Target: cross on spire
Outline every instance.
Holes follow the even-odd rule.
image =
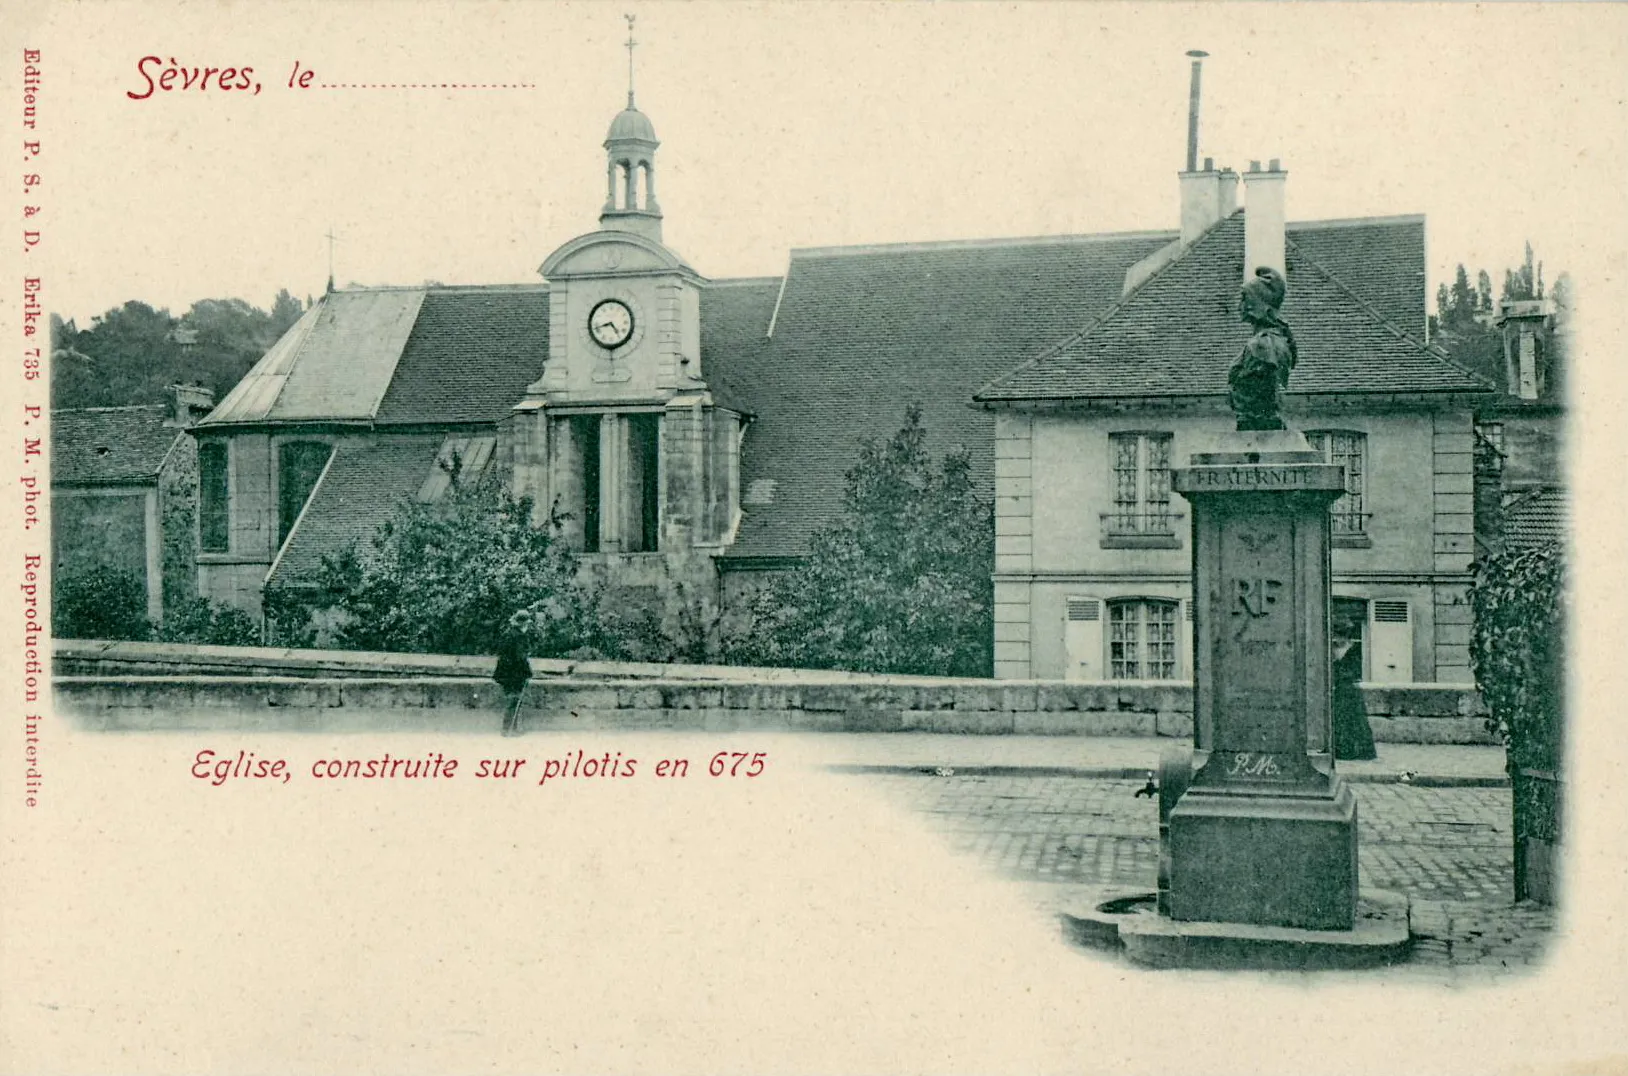
[[[338,238],[335,234],[331,223],[325,236],[328,241],[328,273],[327,292],[332,293],[334,289],[334,245]]]
[[[634,30],[635,16],[627,13],[624,17],[628,24],[628,38],[625,46],[628,51],[628,109],[634,108],[634,50],[637,43],[634,37]]]

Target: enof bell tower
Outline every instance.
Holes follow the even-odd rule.
[[[602,229],[632,232],[660,241],[662,215],[656,198],[654,156],[659,144],[651,120],[636,108],[633,80],[633,51],[636,44],[633,35],[633,17],[628,15],[629,35],[626,45],[629,55],[627,107],[614,118],[603,145],[607,153],[607,198],[599,220]]]

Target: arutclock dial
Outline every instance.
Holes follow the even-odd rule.
[[[627,304],[618,299],[605,299],[595,305],[589,314],[588,329],[593,340],[605,349],[614,349],[626,343],[634,333],[634,313]]]

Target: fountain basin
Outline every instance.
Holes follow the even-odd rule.
[[[1359,892],[1356,922],[1352,930],[1319,930],[1237,923],[1174,920],[1158,912],[1156,893],[1130,890],[1081,890],[1066,902],[1060,914],[1066,936],[1082,946],[1121,954],[1135,964],[1155,968],[1310,970],[1368,968],[1405,962],[1411,950],[1408,896],[1388,890],[1364,889]]]

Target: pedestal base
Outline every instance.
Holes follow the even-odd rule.
[[[1229,923],[1317,930],[1350,930],[1355,923],[1358,885],[1356,802],[1346,782],[1337,778],[1327,792],[1309,795],[1237,788],[1189,788],[1170,813],[1170,915],[1173,920]]]
[[[1322,970],[1370,968],[1406,962],[1411,952],[1410,903],[1406,895],[1382,890],[1362,891],[1357,919],[1351,931],[1327,931],[1228,923],[1182,922],[1157,914],[1153,895],[1119,890],[1081,890],[1061,908],[1061,920],[1067,936],[1081,946],[1121,954],[1136,964],[1157,968]]]

